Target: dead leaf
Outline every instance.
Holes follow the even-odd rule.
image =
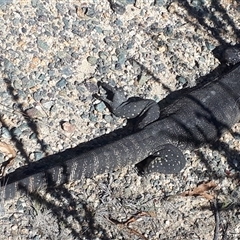
[[[200,196],[204,197],[209,200],[211,200],[215,197],[212,195],[207,193],[207,191],[208,191],[215,188],[218,185],[212,181],[209,182],[205,182],[199,185],[192,190],[190,191],[186,191],[181,194],[181,196]]]
[[[16,156],[16,152],[12,146],[11,145],[4,142],[0,142],[0,152],[4,153],[6,155],[10,158],[15,158]]]
[[[1,169],[1,175],[4,176],[7,165],[8,166],[12,165],[14,160],[16,156],[16,152],[12,146],[11,145],[4,142],[0,142],[0,152],[1,152],[6,155],[9,159],[7,161],[3,162],[0,169]]]
[[[40,106],[37,105],[36,107],[33,107],[26,110],[26,114],[29,118],[33,119],[38,118],[40,118],[44,116],[44,112],[42,111],[40,110],[42,110]]]
[[[105,218],[113,224],[125,230],[131,234],[135,235],[139,237],[139,239],[148,240],[145,236],[136,230],[130,227],[129,224],[136,222],[139,219],[144,216],[152,216],[152,212],[151,214],[147,212],[140,212],[135,215],[129,218],[128,220],[121,222],[120,221],[105,217]]]

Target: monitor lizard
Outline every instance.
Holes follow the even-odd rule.
[[[31,192],[42,187],[57,186],[61,184],[79,179],[113,171],[115,169],[130,165],[136,164],[144,160],[143,169],[144,173],[158,172],[166,174],[178,173],[184,168],[186,161],[184,156],[181,150],[198,148],[202,144],[211,143],[218,139],[224,131],[232,127],[232,125],[240,120],[240,72],[239,53],[238,49],[230,48],[225,51],[226,60],[232,65],[229,71],[211,82],[193,88],[161,111],[159,105],[154,101],[149,99],[135,98],[126,98],[122,90],[116,89],[105,83],[100,83],[99,86],[106,90],[107,96],[99,95],[95,96],[103,101],[112,112],[117,116],[124,117],[128,119],[135,119],[135,131],[130,135],[101,147],[89,151],[67,160],[56,163],[43,164],[40,160],[32,166],[22,167],[7,175],[1,179],[1,183],[4,199],[10,199],[14,197],[16,193],[24,189]]]

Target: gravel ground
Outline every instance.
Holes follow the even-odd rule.
[[[14,148],[18,154],[8,172],[52,154],[71,148],[112,131],[126,124],[125,120],[112,116],[103,104],[91,96],[97,92],[97,81],[102,80],[123,88],[129,96],[140,96],[160,100],[176,89],[195,85],[198,79],[215,69],[220,64],[211,51],[219,45],[238,43],[240,30],[240,5],[239,1],[223,0],[216,1],[204,0],[181,1],[161,0],[142,0],[100,1],[94,0],[82,1],[0,0],[0,30],[1,42],[0,51],[1,141]],[[41,191],[31,196],[23,196],[3,203],[1,207],[1,220],[0,239],[186,239],[240,239],[240,216],[239,205],[240,197],[239,176],[228,164],[229,159],[236,162],[239,149],[239,136],[227,133],[222,138],[217,147],[204,147],[193,152],[186,151],[187,165],[183,171],[176,175],[153,174],[149,176],[139,176],[132,166],[107,174],[84,180],[47,192]],[[196,188],[200,183],[210,181],[216,183],[217,187],[209,193],[215,198],[211,201],[203,196],[181,196],[185,191]],[[233,128],[234,133],[240,132],[240,125],[236,124]],[[7,157],[2,152],[0,156],[3,162]]]

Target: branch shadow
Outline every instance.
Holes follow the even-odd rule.
[[[194,7],[193,5],[190,5],[188,1],[183,1],[177,0],[175,1],[187,10],[188,16],[190,16],[197,20],[198,24],[204,28],[206,30],[211,33],[212,36],[218,41],[220,45],[226,45],[227,43],[221,35],[221,33],[224,34],[228,34],[228,29],[226,28],[230,26],[233,30],[236,39],[238,39],[240,35],[240,31],[237,27],[233,20],[231,18],[226,10],[221,4],[220,2],[216,0],[212,0],[209,6],[207,8],[204,4],[204,1],[200,1],[199,5]],[[191,23],[189,24],[195,25],[189,18],[189,20],[183,15],[177,13],[181,18],[185,18],[186,22]],[[219,14],[220,16],[217,15]]]
[[[110,239],[107,235],[106,230],[99,225],[95,220],[94,215],[94,210],[89,207],[88,203],[84,201],[79,199],[77,200],[73,198],[68,189],[61,185],[60,186],[52,188],[47,189],[46,193],[50,193],[52,198],[54,198],[54,201],[47,200],[45,196],[43,196],[36,192],[29,192],[27,188],[21,186],[21,191],[27,195],[31,199],[36,203],[40,205],[44,205],[48,209],[50,209],[57,219],[59,225],[64,225],[64,227],[70,230],[71,236],[75,239],[81,239],[84,237],[88,239],[92,239],[96,237],[96,233],[101,232],[101,236],[103,239],[110,240]],[[79,229],[74,227],[75,226],[67,221],[70,216],[74,221],[78,222],[83,229]],[[62,204],[61,207],[56,204],[55,201],[61,202],[62,197],[68,201],[68,204]],[[81,207],[80,211],[84,211],[84,220],[79,214],[79,204]]]
[[[15,94],[15,90],[10,80],[5,78],[3,80],[6,85],[6,90],[11,97],[13,102],[17,103],[16,104],[17,109],[23,117],[29,128],[36,136],[37,142],[40,146],[41,151],[47,155],[46,148],[46,144],[45,144],[43,139],[40,139],[39,134],[38,127],[37,125],[31,117],[29,117],[23,109],[23,104],[19,102],[19,98],[17,94]],[[0,117],[0,121],[2,124],[2,126],[6,128],[9,132],[11,136],[11,140],[14,142],[15,146],[18,150],[23,158],[25,159],[26,163],[30,163],[29,158],[27,152],[26,152],[22,143],[16,136],[14,133],[14,129],[10,129],[2,117]]]

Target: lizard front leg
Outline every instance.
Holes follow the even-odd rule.
[[[135,130],[142,129],[159,118],[160,114],[160,110],[158,104],[154,100],[137,97],[126,98],[124,93],[122,89],[116,89],[111,86],[107,83],[99,82],[99,86],[101,86],[106,92],[107,97],[99,95],[95,95],[95,97],[103,101],[109,109],[114,115],[128,119],[135,119]]]

